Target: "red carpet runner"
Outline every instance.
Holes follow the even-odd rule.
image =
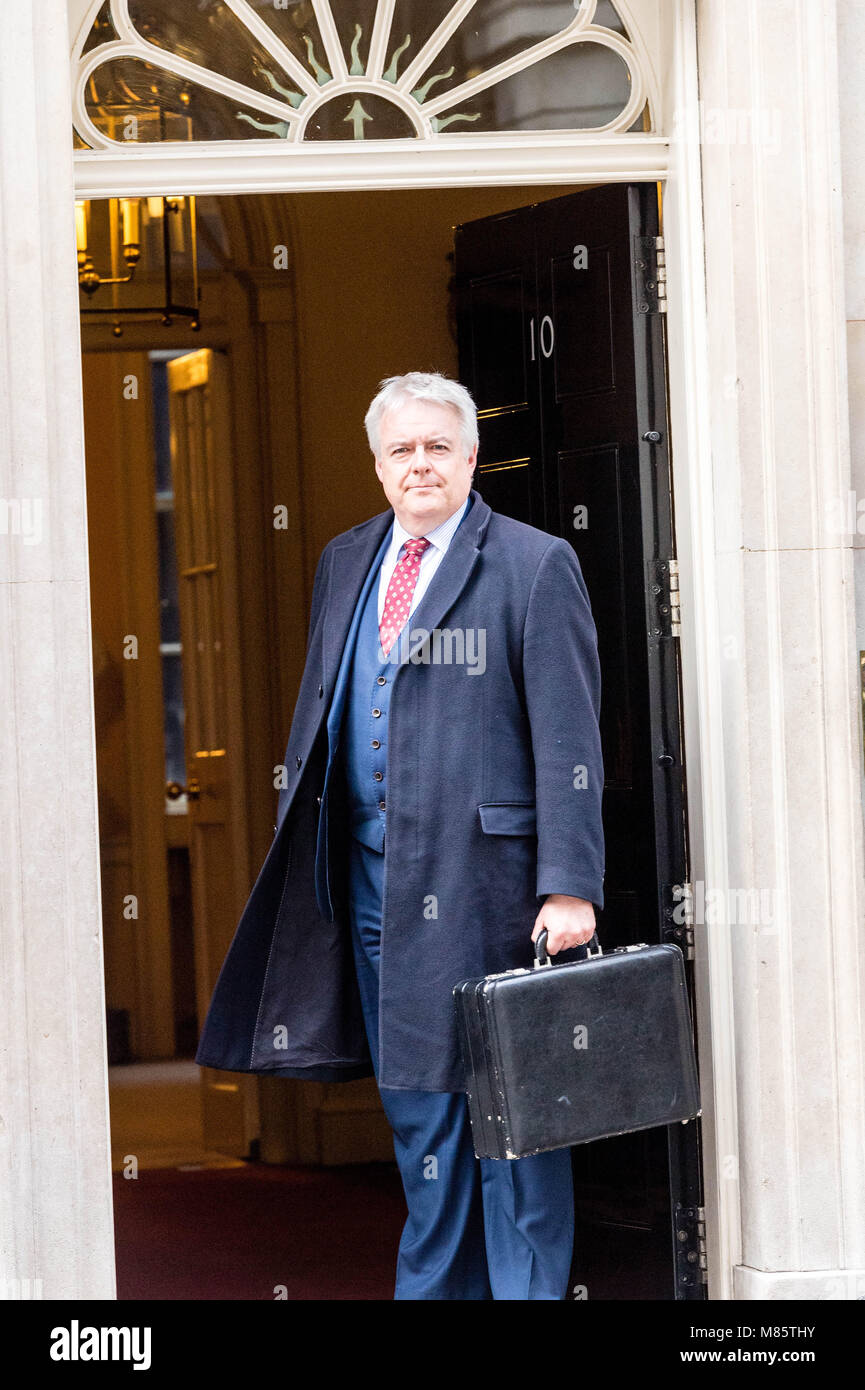
[[[175,1300],[274,1300],[279,1285],[289,1300],[392,1300],[396,1252],[406,1210],[397,1168],[383,1164],[327,1169],[277,1167],[251,1163],[237,1168],[182,1171],[175,1169],[145,1170],[133,1181],[114,1174],[118,1299]]]

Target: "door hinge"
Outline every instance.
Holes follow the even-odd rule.
[[[664,921],[663,931],[664,941],[680,946],[686,960],[694,960],[694,909],[692,888],[690,883],[685,882],[665,886],[663,907]]]
[[[634,238],[634,261],[636,306],[638,314],[663,314],[667,312],[667,275],[664,240],[662,236]]]
[[[705,1221],[705,1208],[701,1206],[682,1206],[677,1204],[675,1225],[677,1277],[678,1290],[682,1294],[708,1282]]]
[[[657,637],[681,637],[681,614],[679,580],[679,562],[675,559],[661,559],[650,562],[650,576],[649,585],[652,602],[649,636]]]

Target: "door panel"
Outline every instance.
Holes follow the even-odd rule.
[[[233,517],[226,459],[231,458],[227,366],[222,356],[206,348],[168,363],[172,460],[175,494],[186,727],[186,788],[195,930],[196,986],[199,1022],[203,1021],[224,956],[234,934],[244,895],[238,866],[243,854],[244,828],[237,790],[243,747],[238,628],[232,542]],[[202,1068],[202,1095],[205,1148],[245,1157],[256,1132],[254,1078]]]
[[[459,290],[461,308],[458,317],[459,348],[463,379],[472,383],[484,445],[482,471],[485,497],[497,510],[543,525],[543,491],[541,441],[537,427],[540,400],[536,357],[539,350],[537,319],[537,284],[533,227],[521,211],[484,219],[483,224],[489,256],[478,255],[478,272],[464,278]],[[526,333],[526,325],[533,325],[534,341]]]
[[[131,1053],[139,1061],[173,1056],[175,1035],[172,1001],[171,925],[164,802],[164,714],[160,652],[151,397],[146,353],[83,353],[83,370],[97,745],[100,804],[100,840],[108,1006],[128,1016]],[[125,659],[129,634],[137,639],[135,659]],[[129,894],[134,895],[136,917],[128,917]]]
[[[615,359],[612,273],[610,247],[587,247],[587,258],[592,272],[575,268],[573,252],[553,256],[549,265],[549,290],[556,343],[552,358],[556,402],[561,403],[615,390]]]
[[[527,364],[525,359],[523,325],[525,314],[525,285],[523,275],[517,270],[476,282],[471,288],[472,314],[479,331],[473,347],[478,410],[483,411],[518,412],[526,410],[528,398]],[[498,371],[492,366],[495,360],[501,361],[502,366]]]
[[[674,553],[665,400],[663,318],[636,296],[636,258],[641,238],[657,236],[657,188],[616,185],[571,195],[456,229],[461,377],[489,406],[480,413],[479,489],[493,508],[567,539],[580,559],[597,625],[602,677],[601,731],[605,766],[604,817],[606,844],[605,906],[598,927],[604,947],[673,940],[671,887],[687,879],[676,638],[659,601]],[[692,1122],[573,1148],[578,1223],[573,1283],[585,1286],[589,1298],[702,1298],[700,1276],[678,1254],[677,1230],[700,1201],[698,1123]],[[527,369],[524,405],[507,413],[503,403],[513,396],[519,314]],[[520,462],[502,468],[510,438]]]

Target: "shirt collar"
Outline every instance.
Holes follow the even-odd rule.
[[[470,495],[463,505],[437,527],[425,534],[431,545],[444,552],[447,548],[457,528],[472,500]],[[392,543],[397,553],[406,540],[414,538],[405,529],[395,515],[393,525]]]

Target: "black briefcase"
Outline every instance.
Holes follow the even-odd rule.
[[[594,936],[597,951],[580,960],[550,965],[544,931],[538,936],[534,969],[519,968],[456,985],[454,991],[475,1154],[480,1158],[514,1158],[692,1118],[701,1112],[682,951],[674,944],[629,946],[604,954]]]

